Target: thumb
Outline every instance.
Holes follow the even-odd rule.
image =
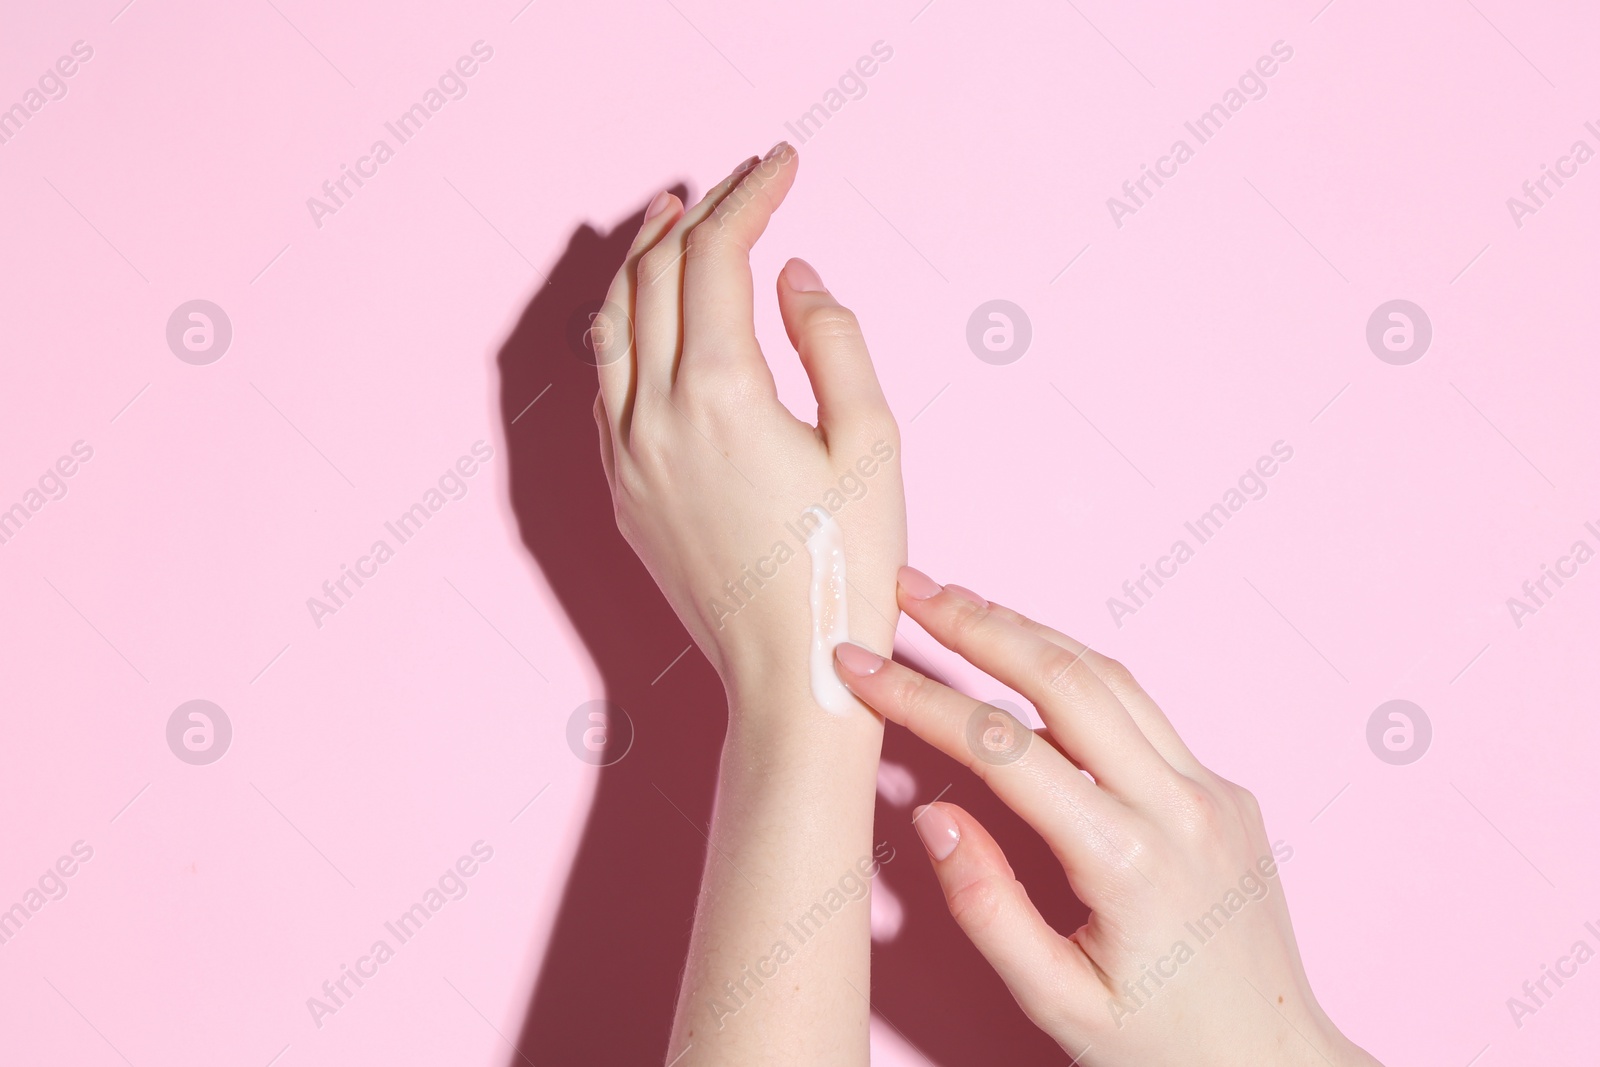
[[[916,808],[912,821],[929,854],[953,918],[1007,986],[1026,1014],[1040,1027],[1053,1032],[1068,1005],[1079,999],[1072,994],[1085,989],[1084,980],[1095,981],[1088,960],[1074,942],[1056,932],[1042,917],[991,835],[963,809],[944,802]]]
[[[892,419],[869,356],[856,316],[828,293],[815,269],[802,259],[790,259],[779,276],[778,297],[783,323],[806,371],[818,402],[818,425],[830,442],[841,435],[864,432]]]

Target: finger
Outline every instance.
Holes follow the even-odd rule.
[[[1204,770],[1159,706],[1144,690],[1126,667],[1075,639],[991,600],[990,609],[993,614],[1083,657],[1087,665],[1121,703],[1146,737],[1167,762],[1187,776]]]
[[[835,648],[836,671],[850,691],[875,710],[973,771],[1004,802],[1051,844],[1070,876],[1095,861],[1121,865],[1111,832],[1120,816],[1117,805],[1082,774],[1057,748],[1037,740],[1033,733],[998,707],[981,703],[902,665],[848,642]]]
[[[1011,991],[1018,1004],[1036,1025],[1051,1030],[1061,1021],[1062,1006],[1081,1002],[1099,984],[1092,965],[1077,943],[1055,931],[1040,914],[991,835],[966,811],[950,803],[935,803],[917,808],[912,821],[925,845],[953,918]]]
[[[855,316],[827,291],[816,271],[802,259],[790,259],[779,276],[778,293],[780,311],[789,337],[810,380],[818,405],[818,425],[826,442],[893,421]]]
[[[1174,773],[1105,684],[1098,679],[1081,656],[995,615],[981,596],[956,585],[941,587],[922,572],[904,566],[898,574],[900,607],[939,642],[1030,699],[1072,759],[1091,773],[1097,782],[1123,798],[1149,794],[1150,789],[1170,782]]]
[[[675,223],[682,211],[682,202],[670,192],[661,191],[647,207],[643,222],[625,261],[612,280],[603,305],[591,323],[588,336],[596,360],[600,389],[600,402],[611,432],[621,438],[625,433],[637,379],[637,355],[632,325],[636,287],[636,274],[638,261]]]
[[[692,229],[687,236],[683,286],[683,352],[687,363],[679,368],[679,376],[735,368],[766,371],[754,331],[754,296],[749,254],[792,185],[798,166],[797,152],[785,142],[780,142],[718,203],[705,221]]]
[[[711,213],[760,160],[753,156],[738,165],[726,178],[708,191],[696,205],[678,216],[672,226],[639,261],[637,267],[634,330],[638,356],[638,390],[644,395],[651,389],[667,392],[674,377],[682,338],[682,294],[687,235]]]

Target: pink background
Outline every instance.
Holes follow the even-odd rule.
[[[1478,0],[1191,5],[823,3],[774,11],[707,0],[355,5],[111,1],[10,6],[0,44],[0,106],[10,106],[80,39],[94,55],[0,150],[5,389],[0,394],[0,508],[15,504],[80,439],[94,454],[0,551],[6,762],[0,907],[10,906],[80,839],[94,854],[0,951],[0,1061],[85,1064],[618,1063],[657,1059],[699,863],[721,712],[708,668],[673,625],[605,526],[588,407],[592,375],[562,343],[652,193],[678,182],[695,194],[777,138],[879,40],[894,54],[801,150],[801,178],[756,253],[758,322],[787,399],[806,408],[769,286],[785,257],[803,254],[862,319],[904,434],[914,563],[1052,621],[1130,664],[1211,767],[1253,788],[1296,858],[1283,869],[1308,969],[1329,1013],[1387,1064],[1577,1063],[1600,1007],[1600,962],[1587,966],[1518,1029],[1505,1002],[1600,921],[1600,870],[1593,846],[1600,563],[1589,563],[1519,629],[1505,602],[1600,520],[1595,293],[1600,161],[1591,162],[1518,228],[1505,203],[1600,120],[1594,13],[1584,4]],[[906,916],[874,978],[878,1062],[972,1064],[1033,1057],[1039,1045],[957,940],[899,806],[885,802],[880,833],[900,850],[881,878]],[[1115,625],[1104,603],[1280,439],[1295,456],[1139,613]],[[319,630],[305,603],[481,439],[496,457]],[[480,839],[494,858],[336,1014],[314,1026],[306,1002]],[[319,229],[305,204],[480,39],[494,50],[466,87]],[[1112,197],[1280,39],[1294,58],[1135,215],[1113,224]],[[608,694],[628,709],[638,734],[626,759],[601,772],[575,758],[564,738],[573,708]],[[178,361],[163,334],[173,308],[198,297],[222,306],[235,332],[225,357],[206,367]],[[1388,766],[1366,746],[1368,715],[1396,697],[1425,708],[1435,736],[1420,762]],[[1366,347],[1367,316],[1394,297],[1422,305],[1435,335],[1420,361],[1393,367]],[[167,717],[197,697],[223,707],[235,733],[220,762],[191,767],[166,747]],[[968,315],[995,297],[1025,309],[1034,340],[1014,364],[980,363],[964,341]],[[892,734],[888,753],[933,794],[990,813],[976,781]],[[1004,696],[905,625],[902,641],[983,697]],[[1048,899],[1047,863],[1017,863]]]

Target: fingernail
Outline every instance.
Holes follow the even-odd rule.
[[[843,642],[836,646],[835,655],[840,665],[850,674],[860,676],[870,676],[880,669],[885,662],[884,658],[861,646],[848,642]]]
[[[794,258],[789,261],[786,268],[786,277],[791,288],[799,292],[810,292],[827,291],[815,269],[802,259]]]
[[[922,805],[913,812],[913,824],[926,849],[935,861],[942,861],[950,856],[960,841],[959,828],[953,818],[941,808],[933,805]]]
[[[751,156],[739,164],[732,173],[733,176],[742,176],[747,173],[761,161],[760,157],[755,156]]]
[[[661,214],[667,208],[671,201],[671,194],[665,189],[656,195],[647,208],[643,220],[647,222]]]
[[[988,601],[974,591],[952,583],[946,586],[945,589],[970,602],[982,607],[988,607]]]
[[[898,583],[913,600],[924,600],[936,595],[941,591],[941,586],[924,573],[909,566],[903,566],[898,573]]]
[[[776,158],[783,154],[789,147],[788,142],[784,141],[780,141],[773,146],[763,158],[765,160],[771,160]]]

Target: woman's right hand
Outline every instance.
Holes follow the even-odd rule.
[[[938,641],[1033,701],[1047,728],[1038,735],[1006,714],[856,645],[841,645],[836,652],[837,672],[858,698],[973,770],[1052,846],[1077,897],[1092,910],[1087,923],[1064,937],[1045,923],[992,837],[963,810],[946,802],[923,806],[914,816],[953,916],[1012,991],[1024,1012],[1082,1064],[1187,1067],[1257,1065],[1375,1065],[1377,1061],[1346,1039],[1317,1003],[1302,967],[1277,867],[1293,850],[1270,843],[1254,796],[1201,766],[1152,699],[1122,666],[1068,637],[955,585],[941,587],[920,572],[903,567],[897,584],[900,607]]]

